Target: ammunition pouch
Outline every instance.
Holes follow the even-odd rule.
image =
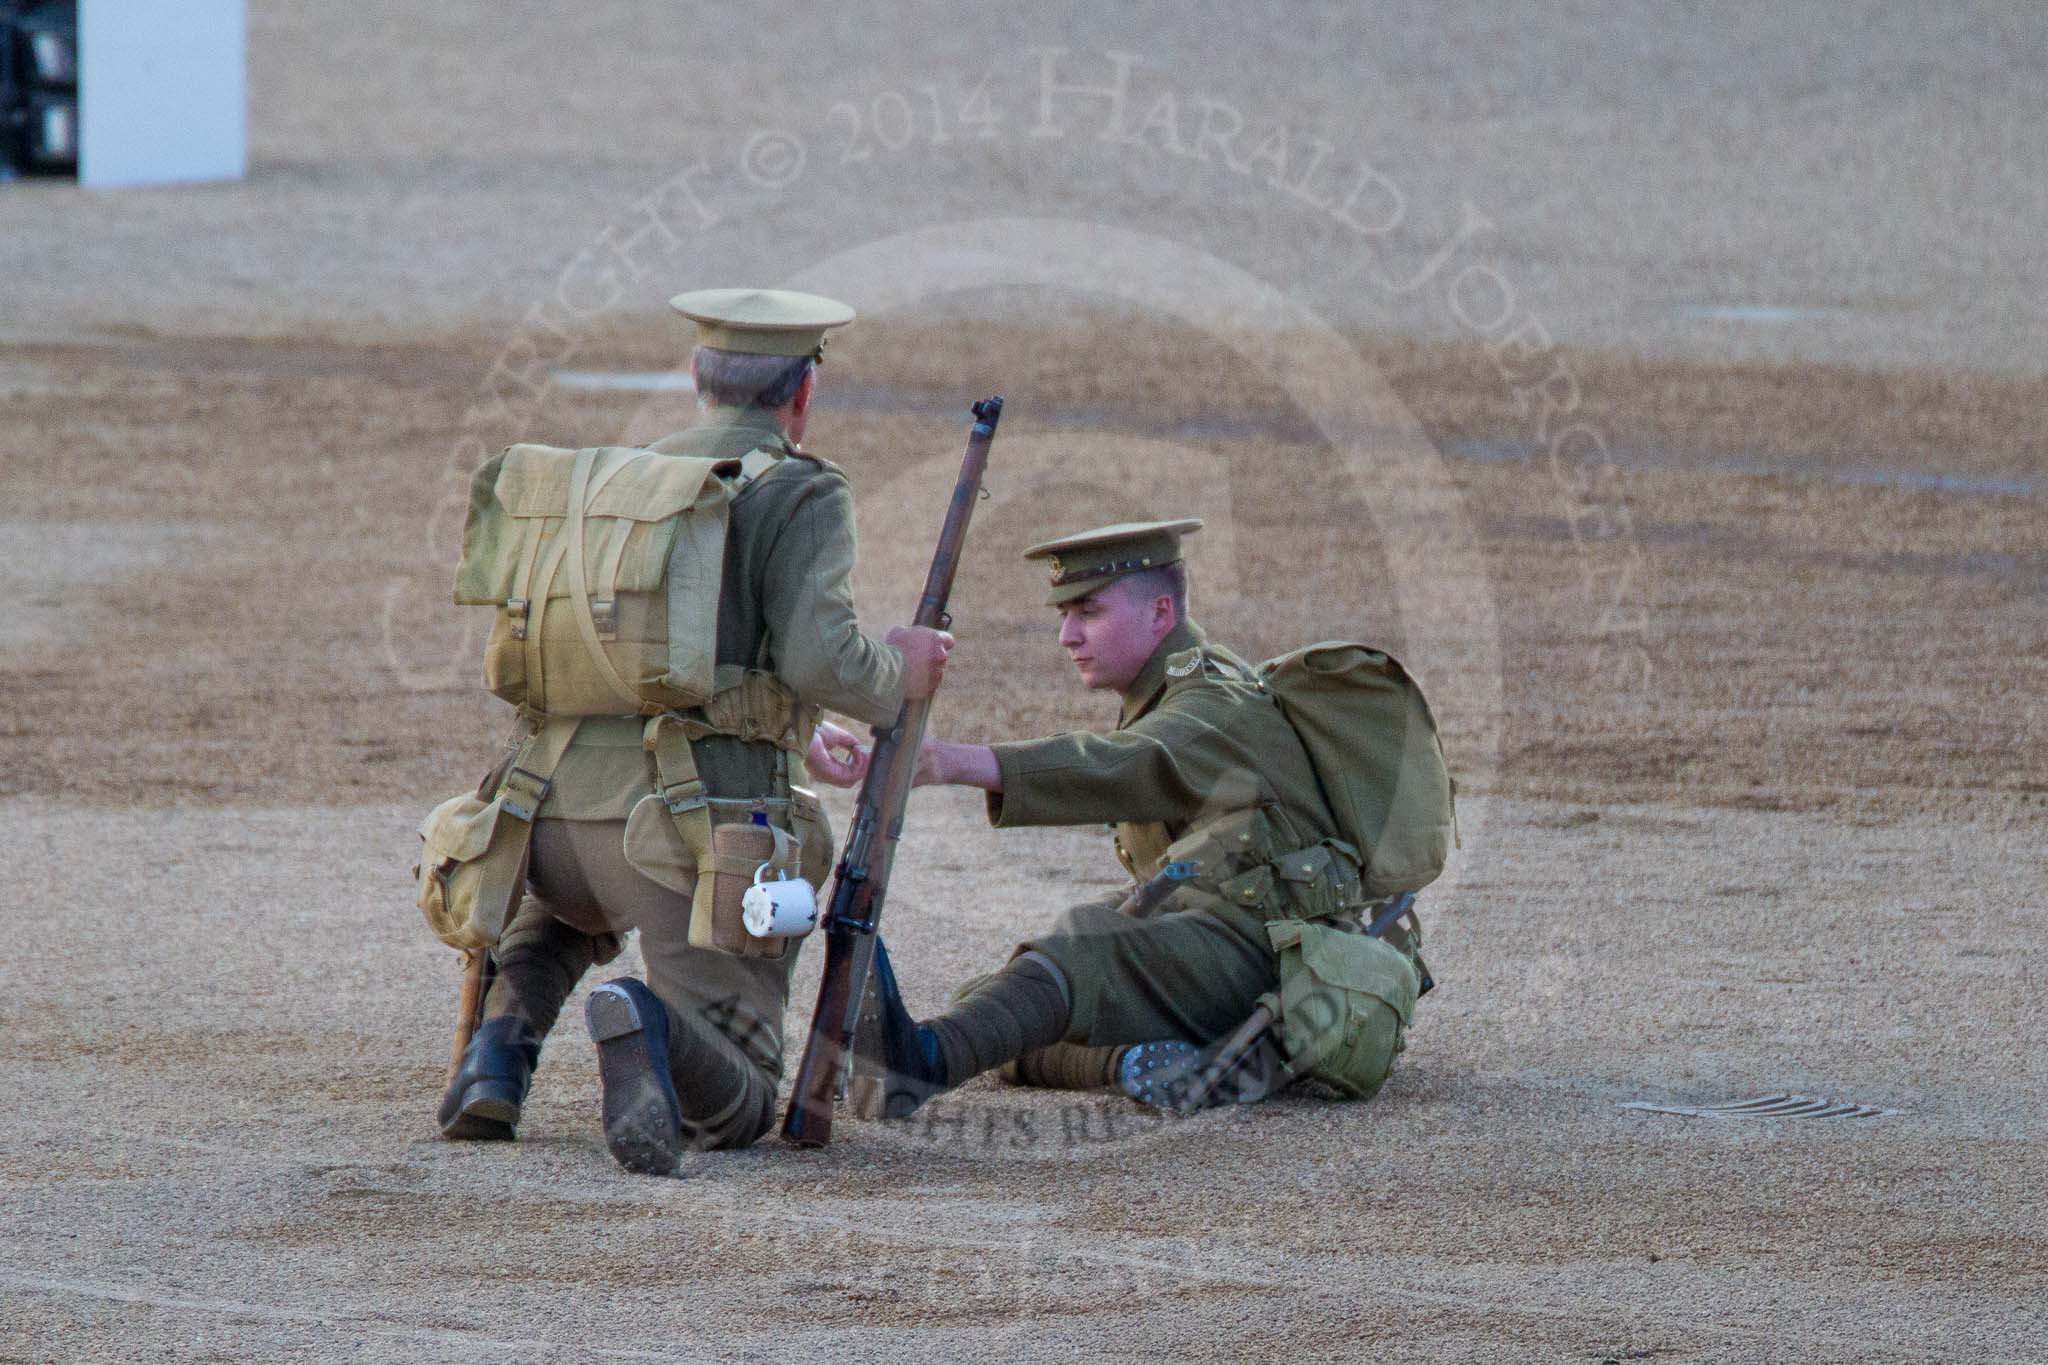
[[[1363,902],[1355,859],[1348,846],[1332,839],[1286,853],[1276,852],[1272,822],[1263,810],[1252,808],[1228,814],[1186,834],[1168,848],[1165,859],[1188,862],[1196,873],[1168,904],[1176,908],[1191,909],[1227,904],[1274,919],[1330,920],[1354,914]]]
[[[1357,862],[1347,843],[1328,840],[1274,858],[1270,865],[1283,890],[1283,898],[1293,917],[1305,920],[1328,920],[1354,918],[1364,903]]]
[[[669,713],[684,737],[690,741],[720,734],[751,742],[766,742],[801,757],[809,745],[816,715],[801,705],[794,691],[766,670],[722,666],[718,671],[718,690],[699,706]]]
[[[1330,925],[1285,918],[1266,925],[1269,939],[1279,958],[1279,991],[1260,1000],[1278,1014],[1280,1039],[1291,1078],[1316,1080],[1346,1098],[1369,1099],[1380,1089],[1404,1043],[1421,983],[1412,958],[1382,940]]]

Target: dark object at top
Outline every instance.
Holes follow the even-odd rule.
[[[78,166],[79,54],[76,0],[0,0],[0,178],[23,172],[75,173]]]

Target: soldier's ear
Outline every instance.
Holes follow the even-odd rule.
[[[814,365],[806,371],[791,401],[792,415],[798,417],[806,414],[816,386],[816,369]]]

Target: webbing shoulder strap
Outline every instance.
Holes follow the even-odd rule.
[[[565,529],[566,551],[570,580],[569,598],[579,631],[589,655],[606,682],[625,704],[625,714],[639,714],[643,702],[637,690],[629,686],[613,666],[600,639],[591,606],[585,551],[585,526],[589,502],[609,479],[639,455],[611,463],[593,488],[592,473],[599,448],[588,448],[578,452],[572,474]]]
[[[492,796],[500,802],[500,817],[516,820],[517,828],[500,848],[496,844],[480,864],[482,879],[476,894],[477,913],[493,917],[500,928],[507,922],[523,890],[534,818],[551,790],[553,775],[581,722],[575,718],[544,719],[525,737]]]
[[[700,869],[708,867],[711,853],[711,822],[708,796],[699,774],[684,722],[671,712],[650,718],[643,728],[643,749],[654,757],[657,773],[658,793],[668,810],[678,832]]]
[[[553,775],[580,724],[580,718],[553,717],[540,720],[536,728],[522,742],[499,785],[495,796],[503,798],[503,812],[530,824],[551,791]]]
[[[749,485],[781,463],[785,456],[782,451],[759,447],[742,457],[738,476],[728,482],[731,496],[735,498]]]

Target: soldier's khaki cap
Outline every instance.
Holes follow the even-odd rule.
[[[1181,538],[1202,529],[1204,523],[1195,517],[1174,520],[1110,525],[1036,544],[1023,552],[1026,560],[1049,559],[1051,591],[1046,604],[1056,606],[1086,597],[1117,577],[1181,561]]]
[[[827,330],[850,323],[857,314],[849,305],[817,295],[788,290],[723,288],[693,291],[672,297],[671,306],[698,324],[700,345],[741,353],[821,359]]]

